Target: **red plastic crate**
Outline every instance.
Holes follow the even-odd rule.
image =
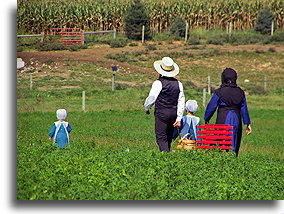
[[[204,125],[200,125],[196,127],[202,130],[196,131],[198,132],[196,133],[201,135],[197,135],[197,139],[196,144],[197,142],[197,148],[204,149],[216,149],[216,148],[224,150],[228,150],[233,149],[231,145],[232,145],[232,143],[233,127],[229,125],[225,124],[208,124]]]

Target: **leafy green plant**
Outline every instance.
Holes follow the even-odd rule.
[[[196,37],[191,37],[187,40],[187,44],[192,45],[196,45],[201,44],[200,38]]]
[[[97,110],[92,112],[69,111],[67,120],[74,130],[70,133],[71,148],[60,150],[53,146],[46,134],[56,117],[54,112],[18,112],[17,117],[18,125],[17,140],[17,200],[24,200],[279,200],[283,199],[284,183],[283,179],[284,165],[283,158],[279,158],[275,152],[283,148],[283,140],[279,125],[267,120],[268,116],[273,120],[281,116],[283,111],[259,110],[249,111],[254,119],[254,130],[259,135],[245,136],[240,157],[236,159],[232,152],[224,153],[217,150],[207,151],[187,151],[165,153],[158,151],[153,130],[154,120],[138,111],[121,110],[117,111],[103,111]],[[255,147],[255,150],[247,151],[250,147]],[[260,126],[265,122],[268,126]],[[130,123],[135,129],[129,128]]]
[[[125,47],[126,46],[128,42],[127,39],[115,39],[117,40],[113,40],[109,42],[109,44],[112,48],[116,48]]]
[[[147,49],[150,50],[157,50],[157,49],[156,45],[152,44],[148,44],[150,45],[147,45]]]
[[[54,43],[39,43],[38,48],[38,50],[43,51],[47,51],[62,50],[67,50],[68,48],[62,44],[56,43],[52,44]]]

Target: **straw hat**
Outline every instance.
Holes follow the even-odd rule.
[[[169,57],[163,57],[162,60],[156,61],[154,63],[154,67],[157,72],[163,76],[169,77],[173,77],[177,75],[179,72],[179,68],[177,64]]]

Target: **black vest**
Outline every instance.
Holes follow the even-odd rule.
[[[160,76],[158,80],[160,80],[162,84],[162,89],[156,100],[155,104],[155,108],[157,109],[172,108],[177,108],[179,94],[180,92],[178,80],[172,77],[168,77]]]

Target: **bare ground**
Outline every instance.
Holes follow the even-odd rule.
[[[149,74],[157,75],[154,69],[136,65],[130,64],[126,62],[121,63],[115,60],[106,58],[106,55],[110,54],[113,55],[118,53],[129,52],[135,52],[145,50],[145,46],[138,44],[138,46],[128,46],[121,48],[112,48],[108,45],[104,44],[97,44],[81,50],[74,52],[68,50],[60,51],[41,51],[19,52],[17,55],[18,58],[22,58],[27,64],[25,69],[38,66],[39,67],[45,66],[48,67],[47,61],[50,60],[56,65],[56,69],[61,70],[60,75],[65,76],[71,75],[70,74],[65,66],[66,61],[73,61],[85,63],[94,63],[105,68],[109,68],[114,65],[119,65],[120,70],[128,70],[133,71],[138,70],[146,72]],[[266,45],[252,44],[254,45],[240,45],[236,46],[228,45],[219,46],[215,45],[206,45],[206,48],[209,48],[228,52],[241,51],[255,52],[256,51],[266,51],[272,48],[277,52],[283,53],[283,47],[281,44],[273,45],[272,44]],[[162,52],[177,51],[184,51],[184,47],[183,42],[175,42],[172,44],[165,44],[159,47],[155,52],[161,53],[161,57],[163,56]],[[194,84],[202,86],[202,84],[195,80]],[[46,75],[46,71],[45,73],[38,73],[38,75]],[[130,85],[134,83],[129,82]]]

